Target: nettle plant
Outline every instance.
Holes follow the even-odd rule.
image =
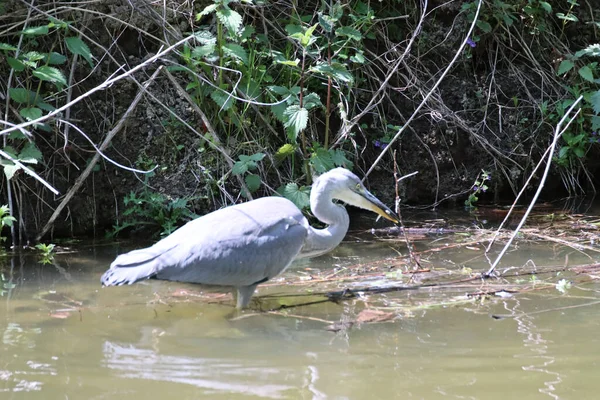
[[[55,111],[55,105],[58,100],[58,95],[67,85],[67,81],[61,67],[68,60],[64,53],[68,50],[71,54],[81,55],[93,67],[92,57],[89,48],[79,37],[69,36],[69,25],[65,22],[50,18],[47,24],[27,28],[14,35],[14,42],[18,42],[19,37],[23,38],[20,48],[5,42],[0,42],[0,63],[7,63],[3,67],[11,72],[7,75],[12,77],[11,84],[16,82],[15,87],[10,87],[8,91],[9,99],[17,110],[22,120],[13,122],[33,121],[48,113]],[[8,136],[8,145],[2,149],[13,158],[24,164],[37,164],[42,158],[42,154],[33,142],[27,140],[21,132],[15,131]],[[9,180],[22,168],[10,160],[2,159],[0,164]],[[47,123],[40,123],[35,125],[35,129],[51,132],[53,128]],[[51,48],[46,52],[39,51],[41,48]],[[47,40],[54,41],[48,46]]]
[[[302,19],[285,27],[290,40],[297,45],[297,51],[289,45],[286,53],[274,51],[270,52],[276,64],[287,70],[291,80],[300,82],[297,86],[270,85],[268,88],[273,100],[281,102],[271,107],[273,115],[285,126],[289,143],[278,150],[278,157],[293,156],[289,144],[296,148],[299,137],[304,160],[316,173],[321,173],[336,166],[352,167],[352,163],[346,158],[345,152],[339,149],[333,150],[329,148],[330,134],[331,100],[340,96],[335,90],[344,91],[346,96],[356,79],[347,67],[357,66],[366,62],[362,48],[363,32],[367,32],[374,17],[371,9],[360,1],[349,14],[345,15],[340,2],[330,7],[325,5],[317,15],[318,22],[310,26],[305,26]],[[323,141],[309,144],[305,134],[311,112],[325,112],[325,125]],[[327,80],[326,92],[320,94],[323,80]],[[313,17],[307,16],[307,21]]]
[[[311,169],[319,173],[337,166],[352,167],[343,149],[330,149],[330,122],[332,99],[341,97],[339,91],[348,96],[355,79],[349,69],[365,62],[362,46],[362,39],[372,25],[373,13],[367,5],[359,1],[351,11],[339,4],[324,6],[318,14],[301,16],[286,25],[287,41],[278,48],[265,34],[257,33],[253,26],[245,25],[243,16],[232,8],[234,2],[227,0],[216,0],[197,15],[197,21],[208,26],[196,33],[196,44],[185,47],[182,56],[186,68],[173,66],[173,70],[187,71],[191,79],[186,89],[204,106],[216,108],[217,122],[228,135],[245,135],[244,129],[257,125],[248,114],[251,101],[273,103],[267,116],[279,122],[285,132],[285,144],[275,151],[273,159],[280,163],[288,159],[294,171],[301,166],[309,178]],[[259,187],[256,173],[238,170],[240,165],[263,160],[254,159],[260,152],[238,161],[234,173],[245,177],[249,190]],[[325,122],[323,138],[308,138],[305,132],[312,114],[322,115]],[[304,188],[296,186],[298,193],[290,194],[290,188],[282,187],[278,191],[287,197],[303,198]],[[268,138],[261,137],[261,151],[269,148]],[[216,32],[212,31],[210,25],[214,20]],[[240,102],[240,97],[249,100]],[[296,160],[300,154],[300,163]]]

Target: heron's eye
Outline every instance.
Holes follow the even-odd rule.
[[[361,191],[361,184],[359,183],[357,183],[355,188],[357,191]]]

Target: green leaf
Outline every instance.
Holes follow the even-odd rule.
[[[285,116],[285,112],[288,106],[285,102],[281,102],[283,103],[276,104],[272,106],[271,105],[271,110],[274,116],[281,122],[285,122],[287,121],[287,117]]]
[[[259,176],[255,174],[249,174],[245,176],[245,181],[248,188],[251,193],[253,193],[260,188],[261,180]]]
[[[284,115],[288,118],[284,125],[287,128],[291,128],[296,135],[300,132],[306,128],[308,120],[308,110],[302,108],[298,105],[291,105],[285,110]]]
[[[215,39],[215,43],[208,43],[202,46],[198,46],[193,49],[191,53],[192,57],[196,59],[200,59],[211,55],[214,55],[216,47],[216,41]]]
[[[203,16],[208,15],[214,12],[219,6],[219,4],[217,4],[213,3],[205,7],[201,12],[196,15],[196,21],[199,21]]]
[[[252,25],[248,25],[250,26],[245,26],[240,34],[240,38],[243,40],[245,40],[249,39],[255,34],[256,30]]]
[[[3,216],[2,219],[2,224],[6,226],[13,227],[13,222],[17,221],[15,220],[17,219],[9,215],[7,216]],[[5,283],[4,286],[5,289],[11,289],[17,286],[14,284]]]
[[[275,153],[275,157],[279,160],[282,160],[287,158],[294,154],[295,150],[296,150],[296,146],[292,145],[293,144],[286,143],[278,149],[279,150]]]
[[[331,156],[331,153],[323,148],[318,148],[310,155],[310,162],[316,172],[320,174],[324,173],[334,168],[335,166]]]
[[[16,51],[17,49],[17,48],[13,46],[6,43],[0,43],[0,50],[7,51]]]
[[[560,64],[558,70],[557,75],[562,75],[570,71],[575,65],[571,60],[563,60]]]
[[[343,150],[337,149],[335,151],[330,149],[329,151],[331,156],[331,158],[334,164],[339,167],[344,167],[348,169],[352,169],[353,167],[353,163],[349,160],[346,158],[346,154]]]
[[[23,54],[22,57],[23,59],[34,62],[37,61],[42,60],[47,57],[47,54],[38,52],[36,51],[31,51]]]
[[[20,33],[24,35],[35,36],[47,35],[49,32],[49,27],[46,25],[43,26],[27,28],[20,32]]]
[[[62,72],[58,69],[54,67],[45,66],[41,66],[33,71],[32,74],[38,78],[43,81],[48,81],[56,84],[65,85],[67,84],[66,79]]]
[[[318,23],[317,23],[307,29],[302,40],[301,41],[302,46],[305,48],[307,47],[311,44],[317,39],[313,37],[313,33],[314,31],[318,25]]]
[[[295,183],[289,183],[277,189],[277,192],[283,197],[291,201],[300,209],[305,209],[309,207],[310,203],[309,197],[310,189],[304,186],[300,187]]]
[[[344,26],[337,29],[336,28],[335,35],[338,36],[343,36],[347,37],[352,40],[358,41],[362,40],[362,34],[357,30],[351,27],[347,26]]]
[[[567,21],[577,22],[580,20],[573,14],[569,14],[565,15],[564,13],[556,13],[556,15],[559,19]]]
[[[44,60],[45,61],[49,64],[54,65],[60,65],[65,63],[67,59],[65,56],[61,54],[56,52],[53,52],[48,55],[48,54],[45,55]]]
[[[93,66],[92,54],[87,44],[82,40],[78,37],[66,37],[65,40],[67,47],[71,53],[79,55],[83,57],[88,63],[92,68]]]
[[[592,44],[586,48],[579,51],[575,53],[575,57],[579,58],[585,55],[589,56],[593,56],[600,57],[600,44]]]
[[[304,30],[303,29],[300,25],[290,24],[289,24],[285,26],[285,28],[286,32],[291,36],[298,33],[303,34]]]
[[[350,61],[361,64],[365,63],[365,58],[362,52],[357,52],[356,54],[350,57]]]
[[[228,43],[224,45],[223,44],[222,48],[225,54],[233,58],[240,60],[244,65],[248,65],[249,61],[248,56],[245,49],[241,45],[234,43]]]
[[[232,97],[227,93],[221,90],[214,90],[210,95],[211,98],[218,104],[222,111],[227,111],[233,106],[234,98]]]
[[[592,116],[591,120],[592,124],[591,130],[596,131],[600,130],[600,116]]]
[[[318,14],[318,18],[319,24],[323,29],[324,31],[328,33],[332,32],[334,26],[336,21],[331,16],[323,14],[324,13],[320,12]]]
[[[268,86],[267,89],[283,97],[289,95],[290,93],[289,89],[285,87],[279,86]]]
[[[552,11],[552,7],[548,2],[544,1],[541,1],[539,2],[541,6],[545,11],[547,13],[551,13]]]
[[[42,160],[42,154],[35,144],[31,142],[27,142],[19,154],[18,160],[24,163],[35,164]]]
[[[249,156],[249,159],[253,161],[258,161],[256,162],[263,160],[266,155],[263,153],[256,153]]]
[[[40,101],[39,101],[34,104],[37,106],[37,107],[45,111],[50,112],[55,111],[56,109],[55,107],[47,103]]]
[[[7,57],[7,62],[11,68],[18,72],[25,70],[26,66],[23,62],[19,60],[12,57]]]
[[[35,98],[36,94],[33,92],[23,88],[11,88],[9,91],[9,95],[12,100],[20,104],[28,104],[32,103]]]
[[[576,155],[580,158],[583,158],[585,155],[585,150],[581,147],[575,147],[573,150]]]
[[[510,27],[513,25],[515,19],[514,16],[505,14],[503,16],[503,20],[506,25]]]
[[[21,168],[13,163],[7,160],[2,160],[1,164],[2,164],[6,178],[9,180],[13,177],[16,172]]]
[[[227,30],[230,35],[236,36],[242,25],[243,20],[241,15],[235,11],[228,8],[224,8],[217,11],[216,14],[219,20]]]
[[[478,20],[476,24],[479,29],[480,29],[485,33],[489,33],[492,31],[492,27],[488,22],[480,20]]]
[[[567,155],[570,149],[570,147],[568,146],[564,146],[563,148],[562,146],[559,152],[559,158],[565,158]]]
[[[301,60],[298,59],[294,60],[287,60],[277,61],[278,65],[279,64],[290,66],[298,66],[298,65],[300,61]]]
[[[9,146],[5,146],[3,150],[6,153],[13,158],[16,159],[18,158],[17,153],[17,152],[12,146],[8,145]],[[3,160],[5,159],[0,159],[0,161]]]
[[[28,121],[31,121],[41,117],[42,115],[42,110],[36,107],[30,107],[28,108],[20,109],[19,114]]]
[[[587,65],[581,68],[580,68],[578,72],[581,77],[587,81],[592,82],[594,82],[594,79],[593,72],[589,65]]]
[[[598,90],[591,95],[590,100],[594,111],[596,115],[600,115],[600,90]]]
[[[304,97],[303,102],[304,107],[308,110],[310,110],[315,107],[322,106],[322,103],[319,97],[316,93],[312,92],[310,93]]]
[[[197,41],[203,45],[208,44],[216,44],[216,38],[212,32],[205,30],[201,30],[203,31],[198,31],[194,36]]]
[[[9,139],[14,140],[18,140],[27,139],[27,138],[21,131],[15,130],[16,131],[12,131],[8,136]]]
[[[343,6],[340,1],[336,1],[333,5],[332,10],[332,17],[335,21],[339,20],[343,17],[344,9],[343,11]],[[356,9],[356,11],[360,13],[359,8],[360,10],[360,5],[361,1],[359,3],[355,5]],[[369,9],[367,5],[367,14],[369,11]],[[366,12],[365,14],[362,15],[366,15]]]
[[[320,73],[326,76],[332,77],[334,79],[341,82],[352,83],[353,81],[353,76],[346,69],[345,65],[338,63],[333,63],[329,65],[325,62],[321,62],[315,66],[310,69],[310,71]]]
[[[234,165],[232,169],[232,174],[235,175],[240,175],[245,174],[248,170],[248,163],[243,161],[237,161]]]

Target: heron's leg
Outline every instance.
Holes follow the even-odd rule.
[[[249,303],[254,292],[258,284],[253,284],[253,285],[237,287],[237,301],[236,308],[239,309],[245,308]]]

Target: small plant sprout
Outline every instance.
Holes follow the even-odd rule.
[[[41,255],[39,262],[43,264],[47,264],[52,263],[54,255],[55,244],[47,244],[39,243],[34,247],[40,251]]]
[[[555,286],[557,290],[563,294],[565,294],[566,293],[568,289],[570,289],[572,285],[571,282],[565,279],[560,279],[556,284]]]
[[[482,170],[473,184],[472,191],[469,196],[467,200],[465,200],[465,207],[471,210],[476,208],[476,204],[479,199],[478,195],[482,192],[486,192],[489,188],[486,183],[491,180],[490,174],[484,170]]]
[[[6,205],[2,205],[4,206],[0,206],[0,233],[4,228],[6,226],[12,226],[13,222],[17,220],[9,214],[9,207]],[[0,242],[4,242],[6,239],[6,237],[0,235]]]

